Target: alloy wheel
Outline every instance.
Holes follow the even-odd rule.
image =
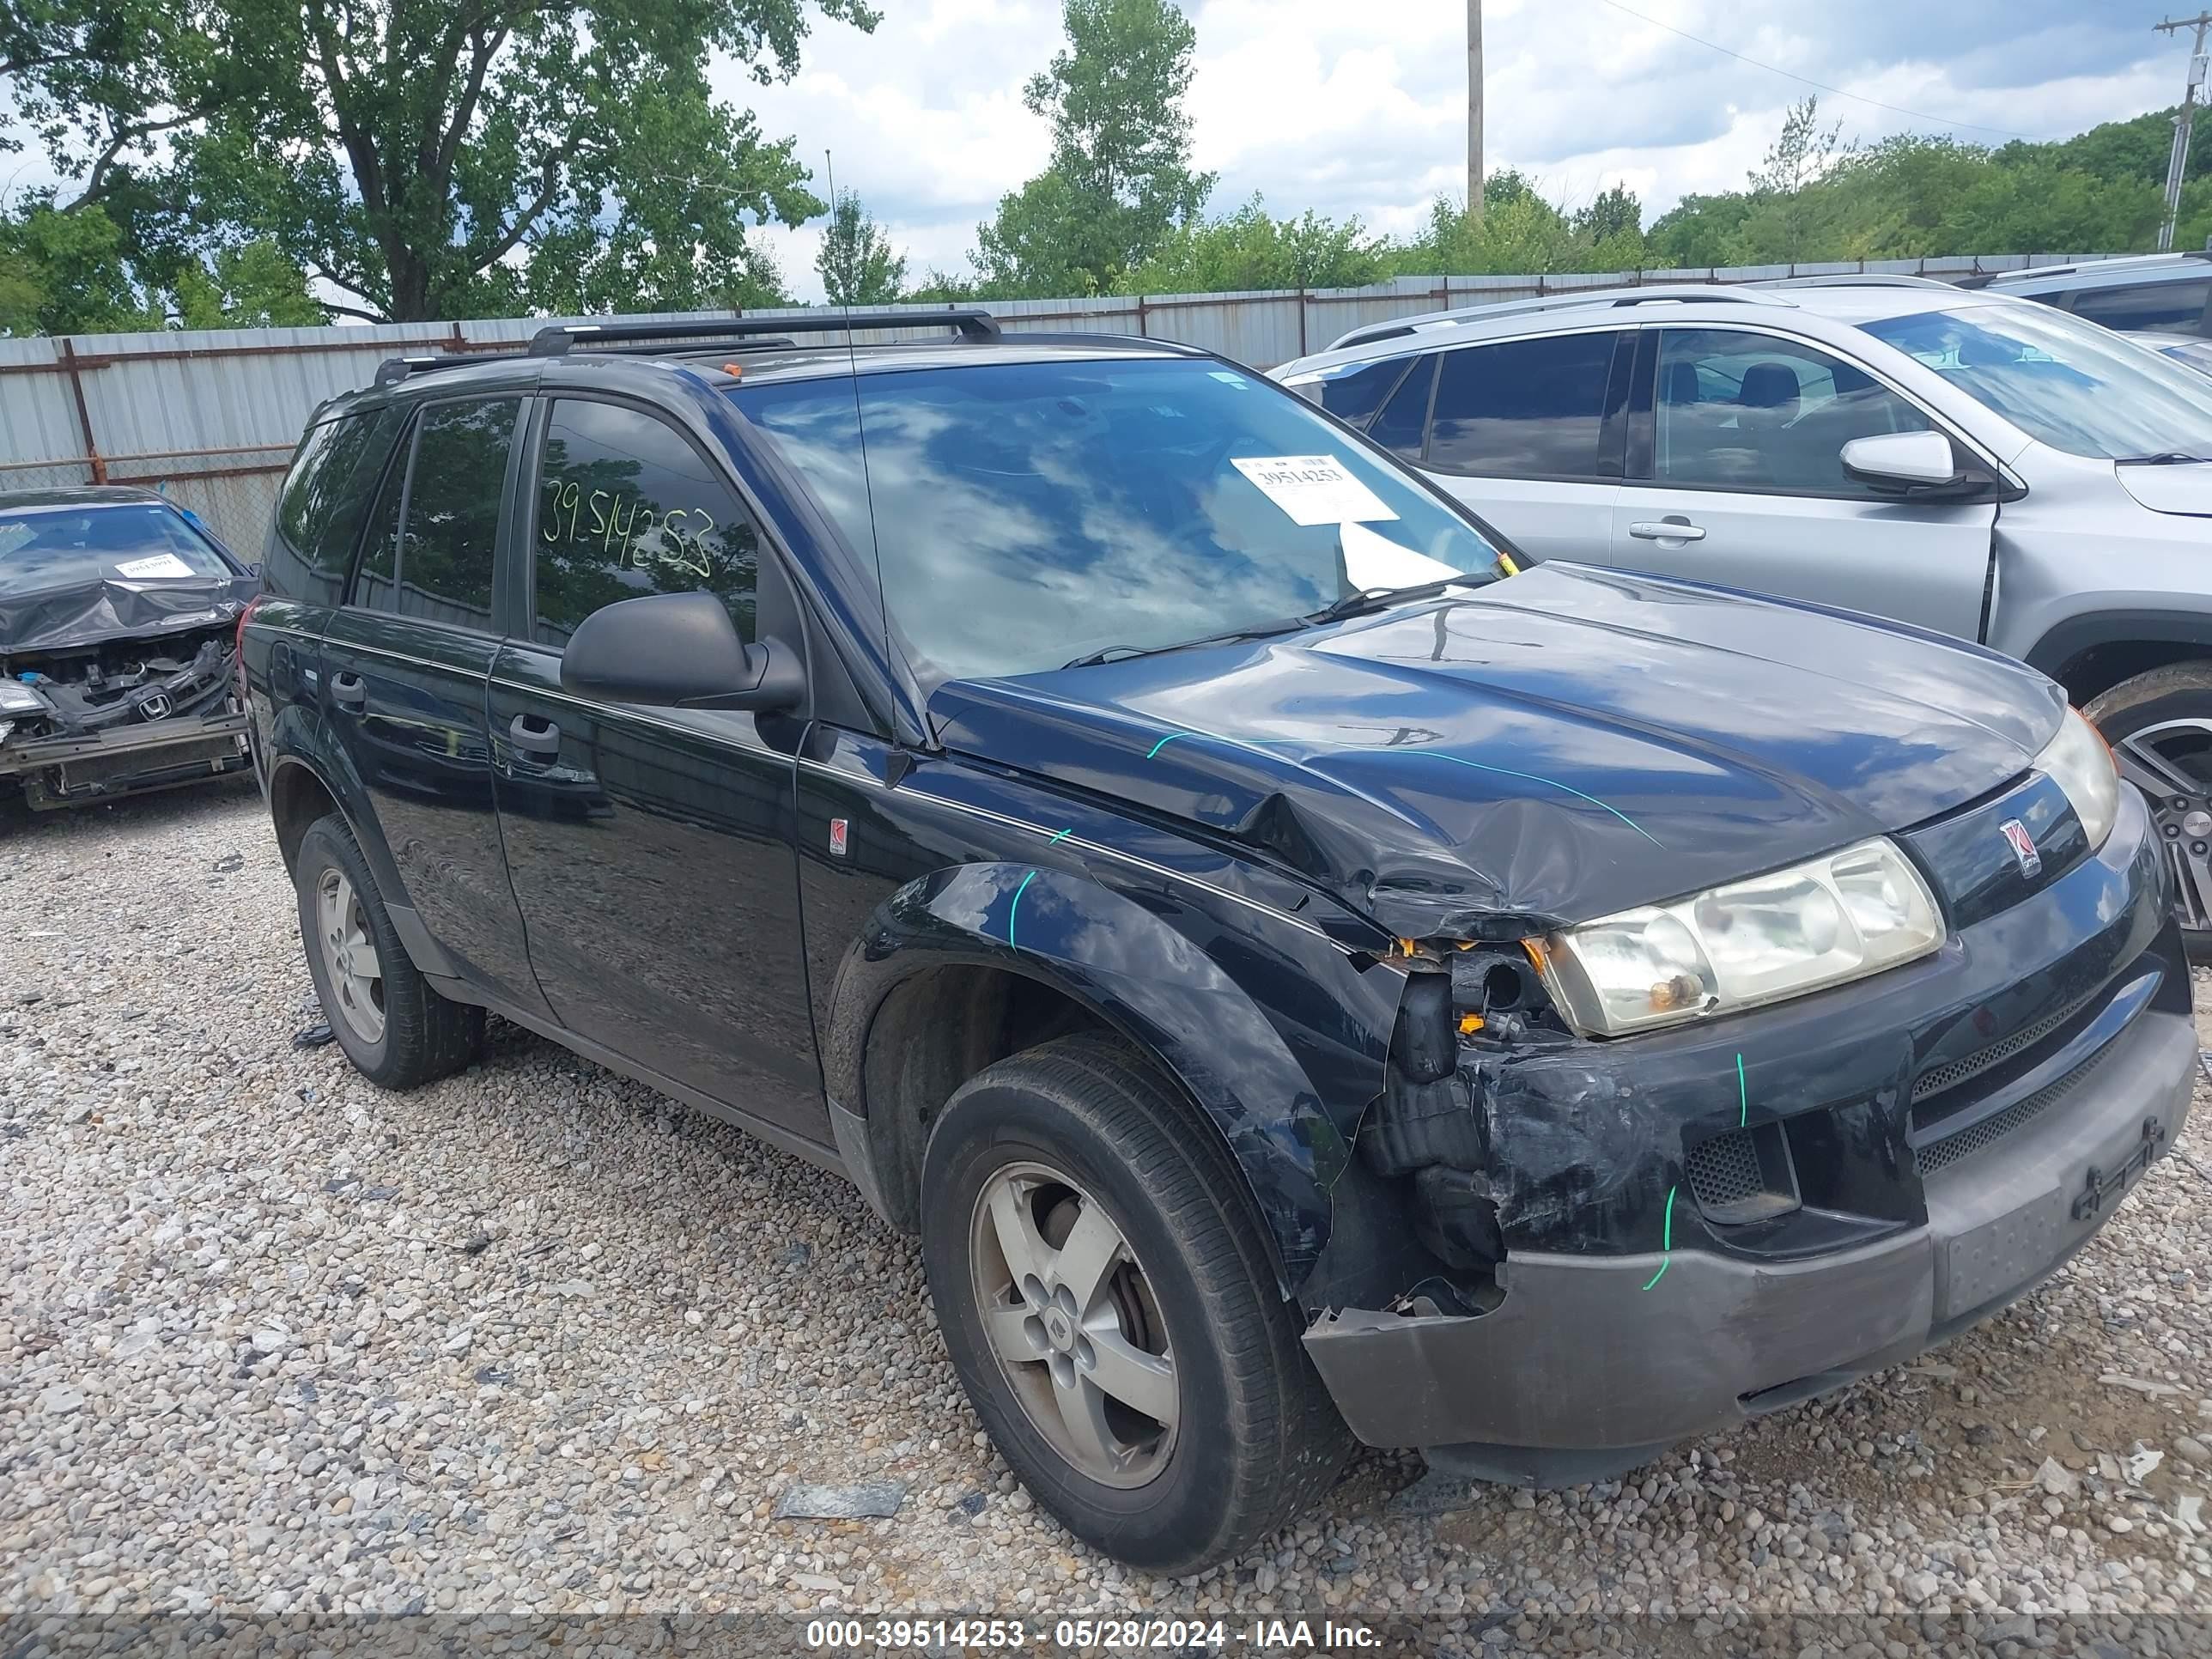
[[[970,1273],[985,1339],[1024,1415],[1061,1457],[1091,1480],[1121,1488],[1143,1486],[1164,1470],[1176,1440],[1180,1399],[1173,1358],[1149,1280],[1122,1231],[1099,1203],[1064,1173],[1041,1164],[1022,1163],[998,1170],[978,1193],[970,1229]]]
[[[2212,928],[2212,721],[2186,719],[2153,724],[2123,738],[2113,746],[2122,775],[2146,793],[2174,880],[2176,910],[2185,927],[2196,930]]]
[[[380,957],[361,897],[343,870],[326,868],[318,883],[316,911],[319,944],[336,1008],[331,1011],[358,1037],[371,1045],[382,1040],[386,1025],[384,988]]]

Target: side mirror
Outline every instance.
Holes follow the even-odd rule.
[[[749,647],[739,638],[723,603],[711,592],[696,592],[647,596],[611,604],[591,613],[572,635],[562,659],[561,684],[564,691],[599,701],[649,706],[765,711],[792,708],[804,700],[804,672],[793,652],[764,640]]]
[[[1875,488],[1906,495],[1949,489],[1961,482],[1961,471],[1949,439],[1938,433],[1925,431],[1875,434],[1853,440],[1842,446],[1841,460],[1846,474]]]

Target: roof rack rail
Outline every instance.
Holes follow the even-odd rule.
[[[1512,301],[1486,302],[1410,316],[1352,330],[1333,343],[1328,349],[1338,349],[1474,320],[1579,307],[1621,307],[1655,303],[1734,303],[1790,307],[1793,302],[1773,293],[1753,291],[1751,285],[1682,283],[1571,291]]]
[[[1955,289],[1956,284],[1922,275],[1894,272],[1863,272],[1815,274],[1758,279],[1744,286],[1765,289],[1795,289],[1838,287]]]
[[[378,369],[374,383],[380,386],[397,384],[414,374],[474,364],[513,353],[488,352],[471,355],[436,354],[396,357],[386,361]]]
[[[988,312],[974,307],[927,313],[887,311],[822,312],[806,315],[650,322],[597,322],[548,325],[533,335],[527,355],[539,357],[564,356],[574,349],[641,342],[733,340],[862,328],[908,328],[948,325],[969,341],[988,342],[1000,338],[1000,326]]]
[[[2166,267],[2188,260],[2212,260],[2212,249],[2185,249],[2162,253],[2123,256],[2050,265],[2027,267],[1989,273],[1985,283],[1990,285],[2115,269]]]

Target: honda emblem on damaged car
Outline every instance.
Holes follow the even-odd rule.
[[[146,696],[138,704],[139,714],[145,720],[155,721],[167,718],[172,712],[173,706],[169,696],[157,693]]]
[[[2005,821],[1998,828],[2010,848],[2023,877],[2032,879],[2041,874],[2042,860],[2033,838],[2021,821],[2016,818]]]

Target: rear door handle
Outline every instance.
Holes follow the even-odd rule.
[[[360,706],[365,703],[367,696],[365,683],[361,676],[353,672],[341,672],[332,676],[331,682],[331,695],[337,702],[350,706]]]
[[[1686,518],[1677,515],[1670,515],[1658,521],[1633,521],[1628,526],[1628,535],[1638,539],[1695,541],[1705,539],[1706,532],[1703,527],[1693,525]]]
[[[536,757],[549,758],[557,756],[560,742],[560,729],[556,724],[527,714],[517,714],[510,723],[509,737],[517,750]]]

